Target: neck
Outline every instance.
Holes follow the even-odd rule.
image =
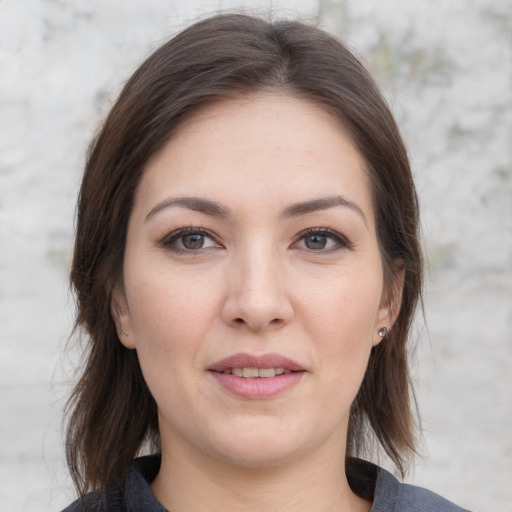
[[[190,446],[184,447],[173,447],[173,451],[163,449],[161,470],[151,486],[157,498],[171,512],[183,512],[193,510],[197,512],[213,512],[229,510],[240,512],[254,512],[264,510],[273,510],[281,512],[295,511],[328,512],[368,512],[371,504],[355,495],[349,487],[345,472],[344,461],[344,448],[335,443],[337,447],[326,446],[314,454],[310,454],[285,463],[263,467],[248,467],[209,457]]]

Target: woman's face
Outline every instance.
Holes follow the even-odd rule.
[[[363,378],[371,348],[381,341],[378,328],[391,325],[390,309],[383,292],[383,273],[376,236],[370,184],[360,155],[338,123],[319,106],[290,96],[261,93],[205,106],[182,123],[162,151],[149,161],[139,186],[128,227],[123,284],[116,291],[112,309],[125,346],[136,349],[144,375],[157,404],[163,450],[170,446],[174,453],[198,454],[250,466],[277,464],[320,453],[334,453],[338,460],[345,443],[350,408]]]

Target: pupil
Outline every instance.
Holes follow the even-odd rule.
[[[185,248],[190,249],[199,249],[203,246],[204,240],[204,239],[203,235],[197,234],[190,234],[192,235],[187,235],[183,237],[182,241]]]
[[[326,244],[327,241],[325,236],[319,235],[313,235],[305,238],[305,243],[308,249],[321,249],[325,248]]]

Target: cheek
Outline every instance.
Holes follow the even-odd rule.
[[[198,386],[198,376],[202,374],[203,355],[205,343],[210,333],[216,329],[222,300],[222,274],[219,269],[213,270],[199,265],[175,267],[167,258],[160,258],[150,262],[146,259],[133,257],[132,252],[132,259],[125,264],[125,289],[130,311],[131,325],[138,357],[145,380],[161,411],[188,411],[191,406],[189,398],[191,393],[200,393]]]
[[[201,272],[189,272],[179,269],[167,268],[163,266],[141,270],[136,270],[127,277],[126,282],[132,284],[127,293],[133,327],[137,335],[142,339],[153,340],[166,340],[175,343],[182,339],[192,341],[202,329],[206,329],[217,311],[219,299],[219,292],[216,288],[214,276],[209,275],[209,279],[205,279]]]
[[[335,276],[331,279],[323,280],[322,288],[309,287],[309,292],[304,291],[304,299],[300,306],[305,325],[318,350],[320,350],[323,364],[339,366],[340,362],[363,360],[367,357],[372,346],[375,324],[380,303],[382,286],[382,279],[379,273],[353,272]]]
[[[192,389],[197,385],[192,378],[195,374],[194,368],[198,368],[197,355],[202,341],[211,324],[213,302],[206,289],[198,295],[197,290],[199,283],[183,279],[172,279],[166,274],[159,272],[148,276],[139,275],[137,279],[131,279],[132,287],[127,292],[129,302],[131,322],[138,357],[144,377],[160,409],[169,410],[178,409],[185,410],[186,406],[184,389]]]

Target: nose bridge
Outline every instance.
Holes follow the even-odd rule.
[[[255,236],[237,252],[231,263],[228,296],[226,302],[226,320],[232,323],[243,324],[253,330],[265,329],[270,326],[277,326],[286,323],[292,316],[293,312],[285,284],[283,263],[282,258],[268,239],[263,239]]]

